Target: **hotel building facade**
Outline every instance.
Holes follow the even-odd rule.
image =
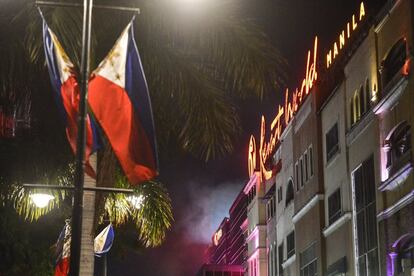
[[[245,257],[244,276],[323,275],[334,276],[353,275],[357,276],[370,275],[414,275],[414,182],[411,126],[414,122],[414,79],[411,67],[414,49],[414,0],[390,0],[379,10],[372,11],[362,2],[359,9],[339,34],[339,39],[327,53],[317,57],[316,49],[308,54],[308,68],[302,89],[286,99],[271,122],[270,133],[265,133],[267,125],[262,121],[261,134],[257,143],[252,138],[249,148],[249,179],[242,191],[247,196],[247,216],[241,227],[246,236],[247,253]],[[313,53],[316,57],[314,63],[309,64]],[[278,126],[279,118],[282,126]]]

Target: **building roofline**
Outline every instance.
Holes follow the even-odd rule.
[[[243,198],[244,196],[245,198],[245,194],[243,190],[241,190],[236,198],[232,204],[229,210],[229,214],[231,214],[238,205]],[[247,205],[246,208],[247,210]]]

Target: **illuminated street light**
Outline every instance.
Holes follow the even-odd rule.
[[[54,199],[55,197],[51,195],[47,194],[37,193],[33,194],[32,193],[29,197],[31,198],[33,202],[38,208],[42,208],[46,207],[49,203],[49,201]]]
[[[126,198],[129,203],[134,207],[137,209],[140,209],[142,205],[144,200],[144,196],[142,195],[137,195],[139,196],[133,195],[131,196],[129,196]]]

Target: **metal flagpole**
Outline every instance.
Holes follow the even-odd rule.
[[[83,4],[77,3],[50,1],[37,1],[34,3],[38,6],[63,7],[73,7],[71,8],[83,7],[83,19],[82,42],[81,64],[80,71],[81,78],[80,85],[80,95],[78,125],[78,133],[76,151],[76,165],[74,186],[66,187],[59,187],[56,185],[48,186],[40,184],[25,184],[25,188],[56,189],[74,189],[74,194],[72,215],[70,257],[70,267],[69,274],[72,276],[79,276],[80,270],[81,240],[83,212],[83,202],[84,190],[103,192],[128,193],[133,193],[133,189],[125,189],[98,187],[88,187],[84,188],[85,149],[86,137],[86,102],[88,87],[90,46],[91,36],[92,14],[93,0],[84,0]],[[96,5],[95,7],[100,9],[115,10],[140,14],[140,8],[118,6],[102,5]]]
[[[107,276],[107,254],[109,253],[105,253],[103,257],[103,269],[102,276]]]
[[[86,129],[85,125],[86,117],[86,99],[88,87],[89,66],[91,26],[93,0],[84,0],[83,5],[83,21],[82,42],[81,65],[80,72],[81,78],[79,110],[78,125],[77,150],[76,153],[76,165],[74,190],[74,203],[72,213],[72,225],[70,265],[69,274],[72,276],[78,276],[80,269],[81,236],[82,227],[83,205],[84,167],[85,169],[85,155]]]

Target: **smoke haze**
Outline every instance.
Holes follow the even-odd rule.
[[[241,190],[243,184],[240,182],[226,182],[213,187],[202,185],[195,183],[190,183],[189,188],[189,206],[185,209],[182,220],[179,226],[183,228],[188,237],[195,242],[210,244],[212,236],[217,229],[224,218],[229,216],[229,209]]]

